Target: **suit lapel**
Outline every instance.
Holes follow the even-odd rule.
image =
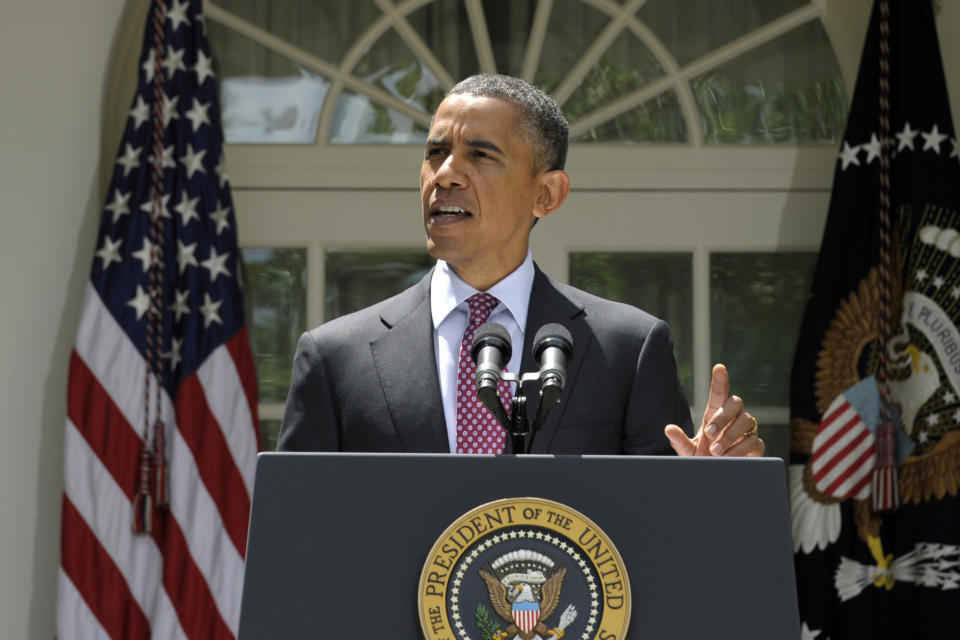
[[[572,360],[567,363],[567,378],[559,406],[555,407],[547,420],[535,436],[533,451],[540,453],[548,451],[559,423],[567,406],[571,392],[576,384],[581,365],[592,341],[592,333],[587,324],[581,303],[563,292],[557,284],[536,267],[524,337],[521,372],[533,372],[539,370],[539,364],[534,362],[532,351],[533,341],[538,330],[544,325],[550,323],[559,323],[569,330],[573,339],[574,353]],[[538,408],[536,398],[531,396],[528,400],[528,411],[532,421]]]
[[[404,452],[450,452],[437,372],[430,307],[429,285],[431,274],[428,274],[419,284],[399,296],[380,317],[388,330],[370,343],[378,377],[390,415]]]

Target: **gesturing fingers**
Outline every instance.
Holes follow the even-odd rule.
[[[704,430],[710,442],[709,450],[712,455],[722,455],[732,446],[754,428],[754,418],[748,413],[743,411],[743,402],[741,398],[735,395],[729,397],[725,403],[713,415]]]
[[[703,416],[703,426],[710,424],[711,419],[724,405],[728,400],[730,388],[728,372],[723,364],[716,364],[712,370],[711,382],[708,403]]]
[[[724,452],[724,455],[734,456],[762,457],[765,451],[765,442],[759,437],[758,433],[754,431],[747,434],[738,442]]]
[[[681,456],[691,456],[697,454],[697,445],[695,441],[687,437],[683,430],[679,426],[671,424],[665,427],[665,433],[672,447],[677,454]]]

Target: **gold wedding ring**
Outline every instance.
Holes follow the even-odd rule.
[[[744,437],[748,437],[752,435],[756,435],[758,432],[758,422],[755,417],[751,416],[751,418],[753,421],[753,427],[749,431],[744,434]]]

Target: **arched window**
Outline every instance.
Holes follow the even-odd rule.
[[[451,0],[280,2],[222,0],[208,7],[211,37],[219,56],[227,140],[236,143],[399,144],[423,142],[432,111],[456,80],[478,72],[498,72],[524,77],[552,94],[568,115],[573,142],[648,142],[702,144],[835,142],[844,130],[845,96],[837,65],[819,17],[822,9],[801,0],[728,1],[676,0],[486,0]]]

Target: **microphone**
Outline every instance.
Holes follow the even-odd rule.
[[[566,364],[573,354],[573,341],[570,332],[562,325],[555,323],[550,323],[540,328],[533,341],[533,359],[540,364],[541,400],[541,409],[546,405],[547,412],[554,404],[559,403],[566,378]]]
[[[508,363],[512,352],[510,335],[506,328],[497,323],[487,323],[476,329],[471,349],[471,357],[477,366],[475,378],[478,396],[485,406],[499,418],[501,414],[506,415],[497,395],[499,383],[504,366]]]

